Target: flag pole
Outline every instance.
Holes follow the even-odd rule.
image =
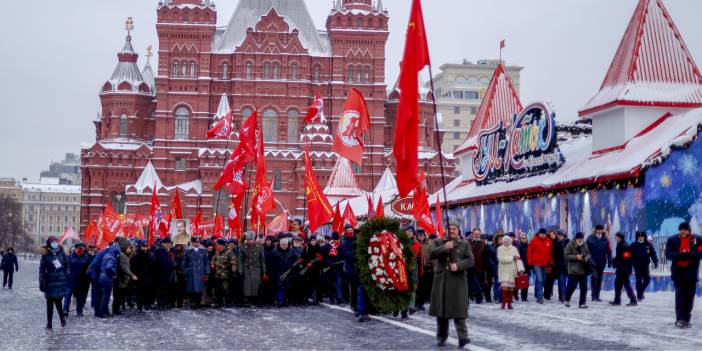
[[[242,208],[238,211],[241,213],[243,212],[244,214],[243,218],[240,220],[243,220],[243,232],[247,232],[247,226],[248,222],[246,218],[246,213],[247,213],[246,209],[248,209],[249,191],[251,189],[245,189],[244,199],[244,203]],[[250,182],[253,161],[250,161],[248,166],[246,172],[248,172],[248,180],[244,180],[247,182]]]
[[[449,225],[449,218],[447,197],[446,186],[446,181],[444,171],[444,161],[439,130],[440,127],[438,122],[437,113],[437,106],[435,96],[435,92],[433,78],[432,66],[430,63],[428,66],[429,70],[432,99],[431,98],[434,116],[435,132],[434,131],[437,146],[440,164],[441,177],[443,197],[444,199],[444,208],[443,210],[446,223],[446,229]]]
[[[231,134],[230,136],[227,140],[224,153],[224,160],[222,168],[221,173],[223,173],[226,167],[227,163],[226,157],[226,153],[229,148],[229,144],[231,140]],[[217,198],[215,206],[215,214],[219,214],[219,206],[221,198],[221,193],[225,190],[221,188],[220,188],[217,194]]]

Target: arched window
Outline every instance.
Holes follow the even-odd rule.
[[[290,67],[290,80],[297,80],[297,76],[298,66],[296,63],[292,63]]]
[[[262,126],[264,134],[264,142],[277,142],[277,136],[278,118],[276,110],[269,109],[264,112],[263,117],[263,121]]]
[[[245,107],[242,111],[242,123],[248,119],[251,115],[253,113],[253,109],[249,107]]]
[[[364,80],[365,78],[365,83],[370,83],[370,68],[366,67],[365,71],[365,75]]]
[[[263,74],[262,78],[265,79],[269,79],[270,77],[270,69],[271,71],[270,64],[268,63],[264,63],[263,68]]]
[[[353,71],[355,71],[353,67],[349,67],[347,73],[347,82],[352,83],[353,83],[355,72]]]
[[[297,142],[298,138],[298,122],[299,112],[296,110],[289,110],[288,113],[288,134],[287,138],[288,143],[293,143]]]
[[[193,77],[193,79],[196,75],[196,63],[192,62],[190,66],[190,77]]]
[[[120,116],[120,124],[119,135],[122,137],[126,137],[128,134],[128,117],[125,113]]]
[[[181,76],[183,77],[187,77],[187,63],[184,62],[181,67],[182,68],[181,71]]]
[[[227,63],[223,63],[222,72],[222,79],[227,80],[229,76],[228,70],[229,68]]]
[[[360,65],[356,70],[356,83],[361,83],[362,81],[363,69]]]
[[[179,63],[175,62],[173,64],[173,70],[172,75],[173,77],[177,77],[178,75],[179,70],[178,69],[178,64]]]
[[[180,107],[176,110],[175,117],[175,140],[187,140],[189,137],[189,125],[190,111],[185,107]]]
[[[315,66],[313,69],[312,81],[317,82],[321,81],[321,67],[319,66]]]
[[[247,80],[251,80],[252,78],[252,64],[249,62],[246,63],[245,76]]]
[[[273,190],[279,191],[282,190],[282,173],[280,169],[274,169],[273,172]]]
[[[273,63],[272,68],[273,66],[273,73],[272,78],[277,80],[279,77],[279,64],[277,63]]]

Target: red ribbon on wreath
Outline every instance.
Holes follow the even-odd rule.
[[[407,291],[409,288],[409,284],[406,265],[401,245],[396,236],[392,233],[385,231],[379,234],[380,242],[380,246],[386,272],[394,283],[394,287],[399,291]],[[390,264],[390,255],[391,251],[395,257],[394,262],[396,266],[393,268]]]

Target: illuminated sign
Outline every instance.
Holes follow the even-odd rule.
[[[473,172],[478,185],[487,184],[498,181],[511,181],[525,177],[553,172],[559,168],[565,161],[557,145],[557,134],[555,120],[555,114],[548,103],[537,102],[527,106],[519,115],[515,115],[511,124],[505,128],[502,121],[495,127],[481,131],[478,136],[477,147],[473,160]]]

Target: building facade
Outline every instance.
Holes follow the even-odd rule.
[[[18,202],[22,202],[22,189],[19,181],[13,178],[0,178],[0,196],[4,196],[12,198]]]
[[[367,100],[372,125],[367,135],[363,168],[353,167],[361,190],[371,191],[388,164],[392,141],[387,139],[389,124],[386,120],[385,52],[389,15],[378,0],[338,0],[333,3],[323,31],[315,27],[303,0],[240,0],[227,27],[216,28],[218,12],[210,0],[168,0],[158,4],[156,24],[159,39],[156,69],[148,62],[143,69],[137,66],[138,55],[132,47],[132,22],[127,22],[128,35],[124,47],[118,54],[118,63],[112,76],[104,83],[100,93],[102,108],[96,127],[96,142],[82,147],[81,226],[85,227],[89,219],[98,216],[106,202],[111,202],[116,211],[148,214],[154,186],[164,208],[177,188],[183,195],[185,216],[192,217],[201,208],[207,218],[216,211],[227,214],[230,195],[211,191],[238,139],[204,141],[206,131],[215,119],[232,110],[237,127],[256,110],[263,128],[268,181],[274,180],[277,212],[287,209],[294,215],[304,214],[304,148],[309,144],[313,164],[321,184],[327,183],[338,158],[332,151],[331,129],[336,127],[349,89],[358,88]],[[325,102],[326,124],[303,124],[305,111],[319,91]],[[424,161],[438,168],[438,157]],[[430,178],[440,172],[431,169]]]
[[[45,178],[59,178],[60,184],[73,185],[80,185],[81,176],[80,161],[79,156],[74,153],[66,153],[64,160],[57,162],[52,162],[48,170],[41,172],[40,177]]]
[[[59,178],[41,178],[38,183],[22,183],[21,187],[22,197],[22,210],[23,222],[29,236],[37,243],[42,243],[50,236],[60,236],[68,226],[77,231],[80,225],[81,201],[81,189],[79,185],[70,185],[60,184]]]
[[[461,63],[447,63],[440,66],[441,72],[434,77],[434,87],[436,91],[437,111],[442,115],[440,128],[444,134],[442,149],[445,153],[452,153],[464,142],[476,116],[480,105],[485,95],[486,90],[500,60],[479,60],[475,63],[465,60]],[[523,67],[515,66],[504,66],[518,94],[519,90],[520,73]]]

